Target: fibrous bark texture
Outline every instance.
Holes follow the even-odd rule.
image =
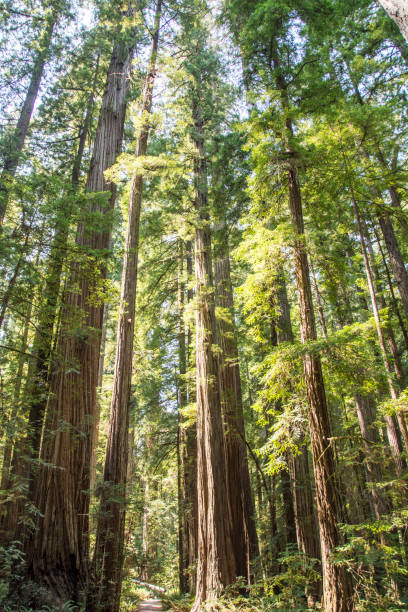
[[[395,22],[400,30],[406,41],[408,42],[408,5],[406,0],[379,0],[380,3],[389,15]]]
[[[221,349],[219,368],[221,401],[224,423],[225,452],[227,487],[231,512],[231,530],[237,576],[244,576],[249,584],[251,580],[251,563],[259,552],[254,515],[255,511],[251,487],[246,447],[240,372],[234,321],[233,302],[227,232],[224,227],[220,253],[215,262],[216,305],[225,310],[217,321],[218,343]]]
[[[195,249],[196,307],[196,364],[197,386],[197,456],[198,526],[198,549],[196,599],[191,612],[198,612],[203,601],[216,598],[225,586],[232,583],[236,576],[235,560],[231,541],[230,524],[230,510],[225,500],[227,487],[225,468],[223,429],[218,379],[218,363],[213,348],[216,336],[216,328],[211,257],[211,240],[209,224],[207,186],[207,176],[204,144],[203,125],[199,104],[194,96],[193,105],[194,132],[193,137],[196,148],[196,157],[194,161],[195,195],[195,207],[201,222],[195,231]]]
[[[188,586],[191,593],[195,593],[196,583],[196,568],[198,545],[198,510],[197,487],[197,426],[195,422],[182,429],[182,436],[183,440],[182,453],[183,485],[182,489],[183,501],[183,518],[184,546],[185,554],[184,565],[188,575]],[[193,335],[189,326],[187,333],[186,367],[194,359],[193,348]],[[186,259],[188,280],[193,276],[192,253],[192,244],[189,240],[186,244]],[[196,400],[196,393],[195,380],[187,384],[187,399],[190,404]],[[190,287],[187,291],[187,299],[190,303],[193,298],[193,291]]]
[[[299,550],[310,559],[321,559],[320,543],[317,528],[317,523],[313,501],[312,480],[309,468],[308,450],[305,444],[305,433],[301,431],[293,431],[292,434],[299,448],[299,453],[289,456],[288,461],[294,515],[296,534],[296,539]],[[277,343],[286,342],[293,343],[294,339],[291,321],[290,308],[287,294],[285,277],[282,271],[278,279],[277,300],[279,311],[279,315],[277,319]],[[315,603],[320,598],[322,586],[321,581],[317,581],[311,588],[308,595],[311,603]],[[324,325],[321,330],[326,330]]]
[[[42,465],[34,485],[34,500],[41,513],[36,531],[26,545],[28,573],[36,582],[45,586],[52,601],[79,600],[87,579],[89,510],[89,477],[92,452],[92,432],[96,409],[96,396],[100,339],[103,315],[103,304],[96,296],[98,283],[106,277],[105,252],[109,248],[110,226],[109,220],[101,226],[89,226],[85,220],[79,226],[75,243],[83,258],[72,264],[69,287],[66,297],[56,355],[57,363],[51,377],[50,387],[51,391],[40,458]],[[117,43],[112,54],[95,137],[95,142],[86,185],[87,192],[107,192],[107,196],[89,197],[87,219],[109,217],[115,198],[115,185],[105,180],[104,171],[112,165],[121,148],[130,65],[133,51],[129,44]]]
[[[94,570],[99,589],[96,595],[98,611],[113,612],[119,610],[122,578],[125,519],[126,486],[128,462],[129,414],[132,367],[133,341],[134,337],[140,214],[141,209],[143,180],[140,172],[136,172],[132,179],[128,215],[128,219],[123,267],[113,386],[110,414],[108,439],[106,451],[94,557]],[[145,83],[142,107],[142,124],[137,140],[136,157],[145,156],[147,149],[149,126],[149,117],[151,110],[158,44],[162,1],[158,0],[151,56]]]
[[[341,541],[338,523],[340,519],[340,506],[336,484],[335,461],[330,439],[331,435],[323,377],[320,358],[313,352],[307,351],[304,356],[304,372],[309,408],[308,414],[312,450],[322,557],[324,609],[328,612],[349,612],[354,608],[351,577],[342,566],[335,566],[330,559],[331,553]],[[292,165],[288,170],[290,212],[294,231],[297,236],[294,247],[295,269],[300,319],[301,337],[303,343],[316,340],[316,333],[308,261],[304,241],[304,229],[301,194],[296,170]]]

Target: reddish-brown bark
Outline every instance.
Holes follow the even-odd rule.
[[[34,484],[34,500],[41,513],[38,519],[37,529],[26,545],[28,574],[38,583],[46,587],[50,601],[80,600],[87,579],[89,510],[89,476],[92,451],[92,435],[96,406],[96,395],[100,341],[103,313],[103,302],[94,299],[98,281],[106,276],[105,253],[109,246],[110,222],[99,228],[89,227],[84,220],[79,226],[76,239],[78,251],[83,254],[83,260],[72,264],[69,291],[66,296],[56,354],[58,360],[51,377],[51,394],[46,418],[44,438],[41,450],[41,467]],[[101,215],[109,217],[115,198],[115,185],[105,180],[104,171],[112,165],[121,148],[130,64],[133,51],[129,45],[117,43],[112,54],[98,123],[86,187],[88,192],[107,192],[108,198],[97,196],[89,199],[87,214],[92,218]]]
[[[224,424],[225,453],[227,486],[231,512],[231,523],[232,543],[234,551],[237,575],[245,577],[251,583],[251,562],[259,555],[259,551],[254,516],[255,511],[251,487],[245,439],[245,432],[238,350],[235,331],[234,316],[227,231],[224,227],[219,246],[220,254],[215,263],[216,304],[223,309],[222,315],[217,321],[217,340],[221,350],[219,366],[220,390]]]
[[[37,41],[38,51],[34,60],[29,86],[20,113],[15,130],[10,141],[10,146],[4,155],[3,168],[0,181],[0,227],[2,224],[7,208],[9,196],[9,189],[10,183],[16,172],[24,146],[28,131],[35,103],[38,95],[46,61],[49,53],[50,45],[55,25],[59,15],[59,6],[55,5],[45,18],[45,26]]]
[[[211,256],[211,239],[209,223],[207,185],[207,176],[203,129],[203,123],[200,107],[194,91],[193,98],[193,116],[194,126],[193,139],[196,149],[194,164],[195,196],[195,206],[200,222],[195,231],[195,250],[196,308],[196,365],[197,387],[197,458],[198,524],[198,550],[196,598],[191,612],[198,612],[203,600],[216,598],[225,586],[232,583],[236,576],[235,560],[231,541],[230,524],[230,510],[226,501],[227,482],[225,470],[223,429],[219,391],[217,358],[213,348],[216,337],[216,327]]]
[[[112,397],[110,409],[109,431],[106,451],[94,557],[94,572],[97,582],[97,588],[94,594],[94,604],[99,611],[114,612],[119,609],[122,579],[125,519],[126,484],[127,480],[130,394],[132,371],[133,342],[134,338],[140,215],[141,210],[143,181],[141,172],[134,172],[131,185],[120,303]],[[149,116],[151,112],[158,46],[162,1],[158,0],[157,4],[151,55],[144,88],[142,107],[142,124],[137,138],[136,157],[146,156],[150,123]]]

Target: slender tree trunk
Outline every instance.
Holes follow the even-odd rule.
[[[26,139],[31,118],[40,87],[45,65],[48,55],[53,32],[56,23],[59,16],[58,7],[54,7],[45,17],[45,26],[37,41],[38,47],[38,51],[34,61],[31,78],[24,102],[20,112],[18,122],[10,141],[10,146],[4,155],[3,168],[0,180],[0,226],[2,226],[8,203],[10,183],[16,172],[19,163]]]
[[[368,255],[365,243],[363,226],[359,209],[351,182],[351,178],[349,177],[352,204],[355,212],[361,247],[369,290],[378,339],[382,358],[392,399],[397,399],[398,393],[393,379],[392,370],[388,358],[377,302],[372,274]],[[402,455],[402,445],[400,433],[398,426],[393,415],[386,415],[385,418],[387,429],[388,438],[396,470],[397,475],[401,475],[406,465]],[[348,167],[345,155],[343,155],[346,170],[348,173]]]
[[[215,263],[216,304],[225,310],[217,322],[218,344],[222,348],[219,366],[221,401],[223,412],[227,486],[231,509],[231,529],[237,575],[245,577],[251,583],[251,562],[259,555],[259,551],[254,516],[254,505],[251,487],[245,439],[245,432],[238,352],[234,322],[233,299],[231,280],[227,230],[223,229],[222,243],[219,247],[221,252]]]
[[[389,387],[391,398],[395,400],[398,398],[398,392],[393,378],[392,369],[388,358],[383,330],[381,326],[381,322],[377,302],[373,280],[364,238],[360,214],[356,201],[353,199],[353,204],[355,211],[360,237],[360,241],[365,267],[371,301],[380,349]],[[402,445],[400,431],[393,415],[386,415],[385,419],[387,427],[387,432],[390,446],[397,474],[401,475],[406,466],[405,461],[402,455]]]
[[[133,340],[134,336],[139,236],[139,223],[142,199],[143,178],[139,171],[132,178],[124,259],[123,263],[122,282],[113,386],[110,414],[109,430],[103,478],[104,484],[102,488],[94,557],[94,568],[99,584],[99,594],[96,595],[98,610],[112,612],[119,610],[122,578],[127,467],[130,394],[132,373]],[[142,108],[142,123],[137,140],[136,157],[146,155],[150,123],[149,116],[151,111],[159,36],[162,1],[157,0],[152,49],[144,89]]]
[[[8,305],[18,278],[19,274],[24,263],[26,259],[24,252],[27,248],[30,235],[31,231],[31,227],[26,230],[24,243],[21,249],[20,254],[15,267],[12,275],[9,281],[6,289],[4,293],[1,301],[0,312],[0,330],[2,329],[4,320],[8,307]]]
[[[382,245],[376,228],[373,223],[372,227],[383,264],[387,279],[387,282],[391,297],[393,309],[398,319],[401,332],[404,338],[405,347],[408,352],[408,333],[406,325],[401,315],[399,305],[395,295],[393,284],[390,271],[388,265]]]
[[[319,536],[317,529],[317,523],[313,500],[312,482],[309,467],[308,452],[305,443],[305,435],[298,432],[296,442],[299,449],[299,454],[289,456],[288,461],[294,518],[297,542],[299,550],[305,554],[309,559],[321,559]],[[279,316],[277,322],[278,335],[277,339],[278,344],[284,342],[294,343],[294,339],[285,279],[282,272],[278,280],[277,300],[279,308]],[[310,589],[308,595],[310,604],[314,604],[321,596],[322,586],[321,581],[317,581]]]
[[[366,475],[366,479],[369,487],[370,499],[373,515],[379,521],[383,515],[388,513],[390,508],[387,500],[382,493],[381,489],[377,484],[382,482],[383,477],[380,465],[375,457],[375,452],[380,443],[378,431],[375,424],[376,416],[375,407],[371,397],[355,394],[355,401],[360,429],[363,441],[366,457],[364,463]]]
[[[285,539],[286,545],[295,544],[297,543],[296,530],[295,517],[292,493],[291,492],[291,484],[289,472],[285,469],[280,472],[280,476],[285,522]]]
[[[187,546],[184,537],[185,533],[184,520],[185,515],[184,506],[185,494],[183,478],[184,471],[183,466],[183,432],[181,422],[181,414],[179,411],[178,416],[177,441],[177,488],[178,510],[178,518],[177,541],[178,552],[179,586],[180,593],[188,593],[188,582],[187,571],[188,567]],[[181,407],[179,403],[177,407]]]
[[[376,212],[377,218],[389,256],[391,266],[398,289],[406,318],[408,321],[408,276],[390,215],[385,206],[380,209],[377,205]],[[366,105],[359,90],[352,77],[346,60],[345,60],[348,70],[349,78],[354,90],[358,103],[362,106]],[[389,191],[392,205],[395,209],[399,207],[399,201],[398,194],[392,186]],[[380,162],[383,167],[387,166],[383,155],[379,147],[377,142],[375,142],[378,157]],[[370,156],[368,151],[360,145],[357,145],[365,158],[370,161]],[[377,197],[381,198],[381,195],[373,185],[369,186],[375,198]],[[400,0],[384,0],[384,3],[398,4]]]
[[[387,248],[390,260],[391,266],[397,285],[406,318],[408,321],[408,275],[398,243],[390,216],[386,211],[380,211],[377,215],[378,222],[382,232],[385,244]]]
[[[318,315],[323,337],[327,340],[327,328],[324,313],[323,304],[320,291],[318,287],[313,265],[312,261],[310,261],[310,265],[312,282],[313,289],[317,305]]]
[[[19,356],[13,398],[13,402],[10,417],[10,426],[6,428],[6,438],[4,447],[0,489],[2,492],[9,491],[15,483],[11,472],[13,449],[15,438],[21,435],[20,424],[16,426],[16,419],[21,408],[21,389],[23,381],[23,374],[24,368],[27,358],[25,354],[28,346],[28,339],[33,303],[30,301],[27,311],[21,341],[21,355]],[[12,500],[4,504],[0,504],[0,543],[4,545],[15,538],[18,519],[17,513],[9,510],[16,507],[16,500]]]
[[[90,470],[90,488],[91,494],[95,494],[94,487],[95,489],[97,461],[97,453],[99,436],[100,418],[100,403],[98,402],[93,426],[92,437],[92,454]],[[110,309],[108,303],[104,309],[102,327],[100,352],[98,366],[97,388],[101,393],[104,373],[105,353],[106,347],[107,327]]]
[[[186,557],[188,569],[189,589],[191,593],[194,593],[196,588],[196,568],[198,553],[198,508],[197,485],[197,426],[195,422],[184,430],[183,461],[184,507],[184,538],[186,545]],[[189,282],[193,275],[192,252],[192,242],[186,242],[186,253],[187,275]],[[187,348],[188,362],[190,366],[195,358],[193,348],[193,338],[190,326],[187,331]],[[187,384],[188,402],[192,403],[196,401],[196,388],[195,379]],[[193,297],[193,289],[189,288],[187,291],[187,299],[190,304]]]
[[[188,592],[188,569],[189,565],[188,546],[188,537],[187,530],[185,525],[187,516],[186,508],[187,500],[185,481],[185,474],[186,468],[184,464],[185,457],[184,448],[186,441],[186,432],[183,426],[183,416],[181,411],[187,404],[186,365],[186,340],[184,318],[184,296],[185,292],[184,273],[184,253],[183,244],[180,238],[178,240],[178,273],[177,278],[178,300],[178,346],[179,368],[178,383],[177,387],[178,391],[178,426],[177,449],[178,471],[178,542],[179,564],[179,584],[180,592],[184,593]]]
[[[405,0],[379,0],[380,3],[394,22],[396,23],[406,41],[408,42],[408,8],[407,4]]]
[[[338,525],[341,515],[340,501],[336,485],[335,460],[332,446],[330,442],[331,434],[325,390],[320,358],[315,352],[306,351],[303,359],[306,388],[309,406],[308,415],[312,451],[322,558],[324,604],[326,612],[349,612],[354,609],[351,577],[343,566],[335,565],[329,559],[334,548],[342,542]],[[316,331],[307,254],[304,241],[305,237],[301,194],[296,166],[293,161],[293,151],[291,145],[293,130],[291,119],[286,118],[286,145],[289,162],[287,172],[289,192],[289,206],[295,238],[293,248],[300,320],[301,338],[303,344],[316,340]],[[289,108],[289,101],[287,97],[286,84],[281,72],[279,58],[275,40],[272,42],[272,57],[276,74],[276,83],[280,92],[283,109]]]
[[[28,573],[36,582],[45,586],[50,601],[59,602],[69,600],[80,601],[87,578],[87,567],[89,547],[89,478],[92,453],[92,433],[96,410],[96,396],[100,339],[103,316],[103,303],[90,298],[96,295],[96,284],[107,276],[104,258],[110,239],[110,220],[116,189],[114,184],[106,182],[103,172],[113,164],[121,146],[126,107],[126,99],[131,58],[133,54],[133,43],[116,43],[111,59],[95,138],[95,142],[86,187],[88,192],[108,192],[108,197],[90,198],[88,212],[89,217],[107,218],[106,226],[100,229],[90,228],[81,222],[76,239],[77,249],[85,254],[84,261],[72,265],[69,291],[65,300],[61,330],[56,351],[59,362],[51,377],[51,393],[46,420],[44,438],[41,450],[41,469],[35,481],[34,500],[40,511],[37,530],[26,546]]]
[[[395,389],[397,392],[403,389],[405,385],[404,380],[405,377],[395,337],[392,325],[387,321],[384,326],[384,338],[386,339],[392,359],[392,364],[399,389]],[[377,294],[376,296],[380,309],[384,309],[387,307],[383,293],[378,268],[375,260],[375,256],[370,242],[370,238],[366,224],[363,219],[361,219],[364,232],[364,237],[369,259],[370,268],[372,275],[374,288]]]
[[[225,494],[227,483],[225,469],[223,429],[218,381],[217,358],[213,351],[216,335],[216,327],[211,258],[211,240],[209,222],[206,161],[204,145],[203,122],[197,96],[197,92],[193,90],[193,117],[194,125],[193,140],[197,151],[194,162],[195,206],[200,222],[195,231],[195,247],[196,309],[196,348],[197,394],[198,512],[198,556],[196,598],[191,612],[198,612],[203,600],[216,598],[225,586],[232,583],[236,576],[235,560],[232,545],[232,535],[230,531],[230,509],[226,503]]]
[[[148,511],[150,486],[149,475],[146,475],[144,483],[144,501],[142,523],[142,556],[141,579],[147,581],[149,580],[149,555],[150,551],[149,532],[149,509]]]

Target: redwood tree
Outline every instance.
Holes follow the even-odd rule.
[[[143,179],[141,173],[136,171],[132,178],[128,215],[125,251],[123,265],[119,320],[118,325],[113,389],[110,412],[109,430],[104,469],[94,557],[94,570],[99,589],[93,604],[88,606],[109,612],[119,611],[122,575],[125,517],[126,482],[128,462],[129,413],[136,298],[139,233],[139,223],[142,200]],[[150,123],[149,116],[151,112],[159,38],[162,1],[157,0],[152,49],[144,87],[142,107],[142,124],[138,135],[135,158],[146,155]]]
[[[236,576],[236,567],[232,543],[230,509],[225,497],[227,486],[224,452],[224,438],[218,377],[218,361],[215,353],[216,327],[211,248],[210,220],[208,199],[207,166],[205,143],[205,126],[209,116],[209,109],[207,105],[211,104],[211,81],[214,77],[213,66],[205,30],[197,17],[193,20],[184,24],[190,47],[194,50],[194,55],[188,59],[186,66],[190,79],[189,97],[192,117],[191,139],[195,148],[194,161],[194,206],[196,214],[194,259],[196,300],[196,317],[197,441],[198,538],[197,581],[195,602],[191,611],[198,612],[203,600],[211,600],[217,597],[225,586],[232,583]]]
[[[34,484],[34,500],[40,512],[36,529],[26,545],[28,573],[36,583],[44,585],[50,601],[63,602],[67,600],[80,601],[87,580],[89,544],[89,480],[92,451],[92,433],[96,410],[96,395],[100,340],[103,315],[103,301],[94,297],[106,274],[106,251],[109,247],[111,212],[115,202],[116,186],[105,179],[104,171],[112,165],[121,148],[131,61],[135,42],[133,26],[130,31],[124,30],[115,42],[108,71],[86,186],[87,196],[87,208],[77,230],[76,244],[80,259],[72,264],[68,291],[65,297],[61,328],[56,350],[57,360],[50,382],[51,393],[44,427],[44,438],[41,450],[41,467]],[[101,215],[108,222],[100,224]],[[128,17],[124,12],[120,19]]]
[[[228,244],[228,230],[224,225],[218,245],[218,255],[215,261],[215,269],[216,303],[223,311],[217,322],[218,335],[217,340],[221,348],[219,369],[221,400],[224,424],[226,473],[229,502],[231,507],[231,529],[237,576],[244,576],[251,583],[251,562],[258,556],[259,552],[254,516],[255,511],[251,487],[246,448],[246,442],[238,351],[234,321],[233,301]]]
[[[38,96],[46,62],[49,54],[53,31],[63,9],[63,4],[64,0],[60,2],[45,2],[44,5],[43,27],[39,34],[37,41],[37,50],[34,57],[30,80],[24,101],[20,111],[16,127],[10,137],[7,149],[5,152],[2,165],[2,172],[0,180],[0,227],[2,224],[8,203],[10,182],[16,173],[25,143],[35,103]]]

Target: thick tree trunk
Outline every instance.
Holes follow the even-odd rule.
[[[405,0],[379,0],[380,3],[394,22],[396,23],[406,41],[408,42],[408,6]]]
[[[95,142],[86,187],[88,192],[108,192],[108,198],[98,196],[89,200],[89,217],[108,217],[107,225],[99,229],[80,224],[76,240],[78,250],[84,253],[84,261],[72,265],[69,292],[66,297],[60,333],[56,352],[59,363],[52,374],[50,386],[51,392],[41,453],[41,469],[35,481],[34,499],[41,513],[36,531],[26,546],[28,573],[36,582],[45,586],[51,601],[80,600],[86,582],[89,542],[89,476],[92,451],[92,434],[96,408],[96,396],[100,339],[103,315],[103,303],[94,300],[98,282],[106,277],[105,253],[109,246],[110,232],[110,217],[115,198],[115,185],[105,181],[104,171],[112,165],[121,148],[130,65],[133,49],[127,44],[117,43],[112,55],[95,138]]]
[[[236,578],[235,560],[232,545],[232,535],[230,531],[230,510],[225,498],[227,487],[225,468],[224,441],[218,378],[218,369],[217,358],[213,349],[216,337],[216,327],[211,258],[211,240],[209,222],[206,161],[205,156],[203,126],[199,105],[194,90],[193,95],[193,115],[194,127],[193,138],[196,148],[196,157],[194,161],[195,206],[200,222],[195,231],[195,249],[196,307],[196,364],[197,386],[197,446],[198,462],[197,466],[198,514],[198,554],[196,598],[191,612],[198,612],[203,601],[216,598],[225,586],[231,584]]]
[[[110,411],[109,430],[104,469],[94,557],[94,572],[97,577],[99,593],[95,593],[98,611],[113,612],[119,610],[122,579],[125,515],[126,485],[128,452],[129,414],[136,298],[139,236],[139,224],[142,199],[143,178],[139,171],[132,176],[124,260],[123,264],[122,281],[112,397]],[[142,123],[138,136],[136,150],[136,158],[146,155],[150,123],[149,116],[151,111],[158,45],[162,0],[157,0],[151,56],[145,82],[142,106]]]
[[[37,41],[38,48],[38,52],[34,60],[31,78],[24,102],[20,112],[18,122],[10,141],[10,146],[4,155],[3,168],[0,180],[0,227],[2,224],[7,208],[8,203],[10,182],[15,175],[26,139],[31,118],[40,87],[45,65],[49,51],[51,40],[54,28],[59,15],[57,6],[49,12],[45,18],[45,26]]]
[[[28,415],[28,421],[25,437],[21,438],[16,446],[12,466],[13,478],[17,478],[23,487],[29,480],[29,497],[32,493],[34,475],[38,466],[34,460],[38,459],[39,454],[43,419],[48,398],[48,374],[53,345],[54,330],[57,313],[57,307],[63,263],[66,253],[69,225],[70,211],[63,210],[58,212],[54,236],[50,251],[45,283],[42,293],[43,302],[40,307],[39,319],[36,325],[24,391],[24,408]],[[21,539],[21,535],[16,530],[25,499],[25,495],[21,495],[17,503],[8,505],[7,516],[8,525],[15,525],[15,531],[9,528],[10,539]],[[74,165],[80,162],[83,152],[86,134],[82,132]],[[85,116],[85,124],[90,121],[88,110]],[[73,177],[72,183],[75,189],[76,184]]]
[[[235,329],[228,243],[225,227],[223,231],[222,243],[219,247],[220,255],[215,262],[216,305],[224,309],[222,316],[217,321],[217,340],[221,350],[219,367],[221,402],[223,412],[227,487],[231,509],[231,529],[237,576],[244,576],[249,584],[251,580],[251,562],[259,555],[259,551],[254,516],[255,511],[251,487],[245,439],[245,432],[238,352]]]

